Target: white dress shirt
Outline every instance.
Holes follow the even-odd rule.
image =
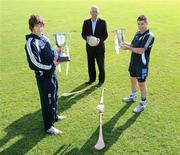
[[[98,19],[94,20],[91,19],[92,27],[92,31],[94,36],[96,26],[97,20]]]

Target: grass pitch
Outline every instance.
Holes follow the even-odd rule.
[[[176,155],[180,154],[180,96],[180,10],[180,2],[177,0],[129,0],[125,1],[121,0],[114,0],[110,1],[100,0],[95,1],[69,0],[0,0],[0,154],[8,154],[12,155],[21,154],[70,154],[81,155],[104,154],[110,155],[131,154],[170,154]],[[68,116],[66,120],[56,123],[55,126],[64,131],[63,135],[57,136],[51,136],[44,134],[39,101],[39,97],[34,74],[28,67],[24,49],[25,39],[25,35],[29,33],[27,21],[30,15],[34,13],[41,14],[46,20],[45,33],[64,32],[70,32],[71,36],[70,45],[71,58],[69,80],[65,79],[65,69],[62,74],[58,74],[60,88],[59,93],[82,89],[86,86],[82,85],[87,79],[87,67],[85,47],[85,43],[81,37],[81,28],[84,19],[89,18],[89,9],[92,4],[97,4],[100,8],[100,17],[106,19],[108,27],[109,36],[106,42],[106,82],[104,87],[108,89],[105,93],[105,113],[103,117],[103,124],[104,140],[106,144],[106,148],[100,152],[93,149],[98,137],[98,128],[99,124],[96,106],[99,102],[99,98],[101,89],[93,90],[89,85],[89,90],[85,93],[66,98],[60,96],[59,101],[59,113]],[[148,17],[150,28],[155,36],[155,43],[151,55],[149,76],[147,81],[148,89],[148,98],[147,108],[142,114],[138,115],[132,113],[133,108],[137,106],[138,102],[131,104],[122,103],[121,99],[130,93],[129,75],[127,70],[129,65],[130,53],[123,52],[118,55],[115,54],[112,30],[121,27],[126,29],[126,40],[130,41],[137,30],[136,17],[144,13]]]

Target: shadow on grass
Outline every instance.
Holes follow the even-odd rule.
[[[44,137],[48,136],[48,135],[44,133],[43,126],[41,110],[26,115],[20,118],[12,123],[7,127],[6,127],[4,131],[8,133],[4,137],[0,139],[0,146],[1,150],[0,154],[7,155],[25,154],[29,151],[41,141]],[[79,100],[84,97],[88,95],[93,91],[95,90],[95,86],[92,86],[84,92],[73,97],[74,96],[68,97],[61,97],[59,98],[61,105],[59,105],[60,109],[60,112],[67,110],[69,108]],[[66,146],[64,145],[57,151],[62,153],[66,151],[66,148],[68,148],[72,145]],[[80,90],[88,86],[84,84],[82,84],[75,89],[71,92],[75,91]]]
[[[14,154],[12,155],[19,154],[24,154],[28,152],[30,150],[41,140],[46,136],[43,130],[44,129],[39,127],[43,127],[42,120],[41,112],[39,109],[37,112],[31,113],[26,115],[15,121],[6,128],[5,127],[5,132],[7,132],[6,136],[0,140],[0,148],[4,146],[6,147],[0,153],[1,154]],[[11,141],[12,145],[8,146],[10,147],[5,146]],[[12,141],[15,141],[15,143],[12,143]],[[16,140],[17,138],[17,142]]]
[[[1,150],[0,155],[23,155],[25,154],[38,144],[42,139],[51,135],[49,135],[44,132],[43,125],[41,110],[38,110],[38,111],[26,115],[15,121],[7,127],[5,129],[6,135],[0,139],[0,146]],[[63,150],[64,148],[60,148],[58,151],[61,152],[61,149]]]
[[[72,147],[72,145],[70,144],[66,145],[62,145],[53,155],[63,155],[67,154],[67,150],[70,150]]]
[[[99,131],[99,126],[91,136],[80,149],[76,148],[70,149],[65,152],[62,152],[66,155],[72,155],[70,154],[77,155],[84,155],[84,154],[88,155],[99,154],[105,154],[105,153],[119,138],[124,131],[133,125],[140,114],[134,114],[122,125],[114,129],[114,127],[119,119],[119,118],[123,116],[124,114],[132,104],[126,104],[123,108],[114,115],[108,122],[103,125],[103,130],[104,140],[106,145],[104,149],[100,151],[95,150],[94,147],[98,139]],[[57,151],[56,154],[59,154]]]
[[[61,96],[60,98],[59,96],[59,107],[58,105],[59,109],[58,107],[60,113],[69,109],[69,107],[70,109],[72,105],[77,103],[78,101],[79,100],[89,95],[94,91],[96,90],[95,85],[92,86],[81,93],[79,93],[75,95],[66,97]],[[72,92],[78,91],[86,88],[87,86],[88,88],[88,85],[83,83],[83,84],[80,85],[71,91]]]

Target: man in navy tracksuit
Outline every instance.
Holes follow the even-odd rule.
[[[58,110],[58,81],[55,73],[55,69],[59,62],[55,61],[55,51],[52,50],[48,39],[43,34],[44,23],[43,18],[37,15],[32,15],[29,20],[29,27],[32,33],[28,35],[26,35],[26,39],[27,41],[25,47],[27,58],[29,65],[29,66],[35,73],[41,101],[42,114],[44,122],[44,128],[47,133],[54,134],[58,134],[63,132],[57,129],[53,126],[53,125],[55,121],[63,119],[63,116],[60,116],[57,114]]]

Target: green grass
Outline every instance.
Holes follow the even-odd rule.
[[[75,154],[79,155],[104,154],[110,155],[129,154],[148,154],[152,155],[157,154],[169,154],[173,155],[180,154],[180,82],[180,2],[177,0],[129,0],[125,1],[121,0],[104,1],[106,0],[90,1],[81,0],[77,1],[69,0],[64,1],[52,0],[0,0],[0,89],[0,154]],[[42,14],[46,21],[45,33],[60,32],[70,32],[71,36],[70,48],[71,52],[71,58],[69,79],[66,81],[64,69],[62,74],[58,74],[60,88],[59,93],[71,91],[75,89],[81,89],[84,87],[83,83],[87,78],[87,67],[85,47],[85,43],[80,35],[83,20],[89,17],[89,9],[92,4],[99,5],[101,12],[100,17],[106,19],[108,26],[109,37],[106,42],[106,82],[104,87],[108,89],[105,93],[105,113],[103,119],[103,129],[106,146],[105,150],[98,152],[93,149],[98,137],[98,114],[96,107],[99,101],[99,97],[101,89],[90,89],[84,94],[80,94],[67,98],[59,97],[59,112],[67,116],[66,120],[55,124],[56,127],[63,130],[64,134],[59,136],[50,136],[43,133],[43,127],[38,94],[34,73],[28,67],[24,49],[25,39],[25,35],[29,33],[27,21],[30,15],[34,13]],[[149,79],[147,80],[148,90],[148,100],[147,109],[140,115],[136,115],[132,113],[133,108],[139,103],[129,104],[121,103],[121,98],[130,93],[129,75],[127,70],[129,62],[130,53],[122,53],[115,55],[112,30],[121,27],[126,28],[126,40],[130,41],[137,30],[136,19],[139,14],[144,14],[148,17],[150,27],[154,34],[156,39],[151,55]]]

